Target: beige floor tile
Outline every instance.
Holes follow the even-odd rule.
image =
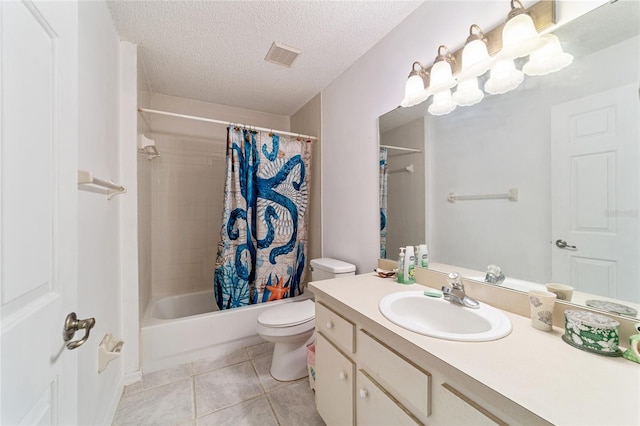
[[[273,349],[275,344],[272,342],[265,342],[267,341],[251,346],[245,348],[250,358],[252,359],[268,353],[273,353]]]
[[[272,360],[272,355],[268,354],[252,359],[251,363],[252,362],[255,368],[259,378],[266,392],[269,392],[281,387],[291,384],[291,382],[282,382],[275,379],[271,376],[270,371],[271,364]]]
[[[278,424],[267,398],[265,396],[244,402],[197,419],[197,425],[210,425],[214,426],[221,425],[246,426],[277,426]]]
[[[206,372],[236,364],[249,360],[249,356],[244,348],[235,351],[222,358],[207,358],[193,362],[193,374],[197,375]]]
[[[179,381],[189,377],[192,375],[191,364],[184,364],[179,366],[142,375],[142,380],[125,387],[125,395],[138,392],[160,386]]]
[[[192,379],[188,378],[181,381],[126,395],[122,397],[113,422],[114,425],[174,425],[187,424],[194,419],[193,388]]]
[[[324,426],[324,422],[317,412],[313,392],[309,386],[308,381],[297,381],[292,384],[269,393],[268,397],[271,402],[280,426],[298,426],[302,425],[309,426]]]
[[[198,417],[205,415],[223,408],[231,406],[263,394],[263,389],[251,363],[249,361],[242,363],[205,373],[194,377],[195,383],[196,409]]]

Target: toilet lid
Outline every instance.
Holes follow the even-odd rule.
[[[301,302],[286,303],[266,310],[258,316],[258,322],[263,325],[273,327],[283,327],[292,326],[304,323],[314,319],[315,315],[315,305],[313,300],[309,299]]]

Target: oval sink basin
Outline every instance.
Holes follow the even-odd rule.
[[[381,299],[379,306],[381,313],[392,322],[401,327],[420,334],[448,340],[463,341],[487,341],[496,340],[506,336],[512,331],[511,323],[504,313],[497,309],[482,303],[478,309],[473,309],[449,302],[443,298],[435,298],[424,295],[423,291],[403,291],[390,294]]]

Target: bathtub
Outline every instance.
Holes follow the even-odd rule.
[[[253,305],[229,310],[219,311],[216,305],[213,290],[152,299],[145,312],[141,328],[141,361],[143,373],[147,373],[208,357],[221,357],[240,348],[263,342],[256,332],[257,316],[266,309],[280,304],[304,300],[312,297],[311,291],[292,298]]]

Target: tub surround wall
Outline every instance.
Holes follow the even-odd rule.
[[[152,297],[162,296],[211,289],[223,209],[225,167],[224,141],[199,142],[175,136],[151,133],[161,156],[152,161],[151,170],[151,245]]]
[[[226,126],[151,114],[138,114],[139,129],[156,142],[160,157],[150,161],[139,174],[139,182],[149,182],[148,193],[140,193],[141,215],[140,239],[144,245],[139,254],[141,272],[145,270],[144,282],[140,289],[142,313],[152,298],[173,294],[188,293],[212,288],[213,276],[222,215],[224,187],[226,140]],[[145,92],[139,94],[141,101],[140,107],[210,118],[282,130],[289,130],[289,118],[282,116],[187,99]]]

